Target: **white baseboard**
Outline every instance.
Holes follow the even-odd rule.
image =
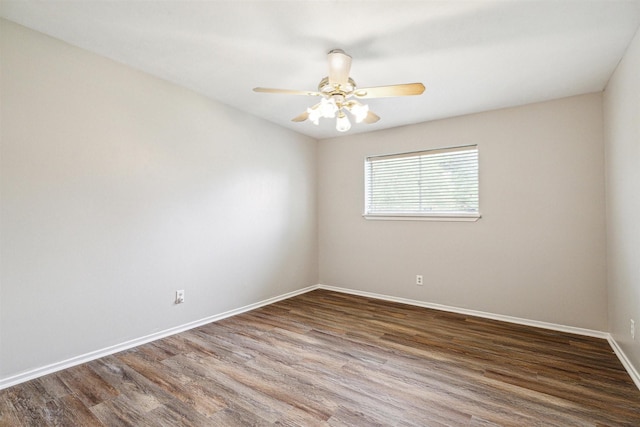
[[[639,390],[640,388],[640,375],[617,343],[609,333],[605,332],[575,327],[514,317],[455,307],[409,299],[402,298],[338,287],[323,285],[319,285],[315,288],[384,300],[450,312],[518,324],[580,335],[604,339],[608,341],[612,349]]]
[[[52,373],[100,358],[166,337],[200,326],[239,314],[318,289],[322,289],[422,307],[461,314],[552,330],[605,339],[607,340],[636,385],[640,390],[640,376],[617,343],[609,333],[593,330],[574,327],[472,310],[392,296],[350,289],[319,284],[301,289],[232,310],[181,325],[81,355],[45,366],[34,369],[9,377],[0,379],[0,390]]]
[[[417,306],[461,314],[484,318],[540,328],[605,339],[608,339],[609,334],[605,332],[551,323],[485,312],[432,303],[422,301],[403,298],[379,294],[331,286],[319,285],[318,288],[367,297]]]
[[[166,337],[200,326],[252,310],[317,289],[318,285],[314,285],[242,307],[181,325],[121,343],[77,356],[55,363],[27,371],[5,378],[0,378],[0,390],[52,373],[100,358]]]
[[[608,340],[608,341],[614,352],[626,370],[629,374],[638,389],[640,389],[640,374],[636,369],[631,363],[624,352],[615,340],[610,334]]]

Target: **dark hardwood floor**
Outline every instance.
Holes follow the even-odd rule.
[[[640,426],[640,394],[605,340],[573,335],[319,290],[195,329],[0,391],[0,426],[251,426],[255,425],[316,426]]]

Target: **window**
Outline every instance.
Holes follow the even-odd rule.
[[[365,161],[365,217],[369,219],[427,219],[476,220],[480,218],[479,209],[478,174],[478,152],[477,145],[466,146],[380,156],[367,157]]]

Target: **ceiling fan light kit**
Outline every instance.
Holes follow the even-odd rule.
[[[344,113],[342,110],[340,110],[337,117],[336,122],[336,129],[341,132],[345,132],[349,130],[351,128],[351,124],[348,118]]]
[[[320,81],[317,92],[282,89],[265,88],[257,87],[252,90],[256,92],[310,96],[321,96],[321,101],[309,108],[303,113],[291,120],[298,123],[307,120],[318,126],[320,118],[336,118],[336,131],[345,132],[351,128],[351,123],[345,111],[349,112],[357,123],[375,123],[381,118],[369,110],[369,106],[350,98],[354,97],[370,99],[375,98],[420,95],[426,90],[422,83],[413,83],[357,89],[355,81],[349,77],[352,58],[340,49],[333,49],[328,54],[329,74]]]

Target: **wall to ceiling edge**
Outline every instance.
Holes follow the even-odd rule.
[[[295,291],[317,283],[316,172],[316,141],[230,108],[192,92],[1,19],[1,136],[0,227],[1,239],[0,280],[0,380],[56,363]],[[174,305],[175,290],[186,291],[186,303]]]

